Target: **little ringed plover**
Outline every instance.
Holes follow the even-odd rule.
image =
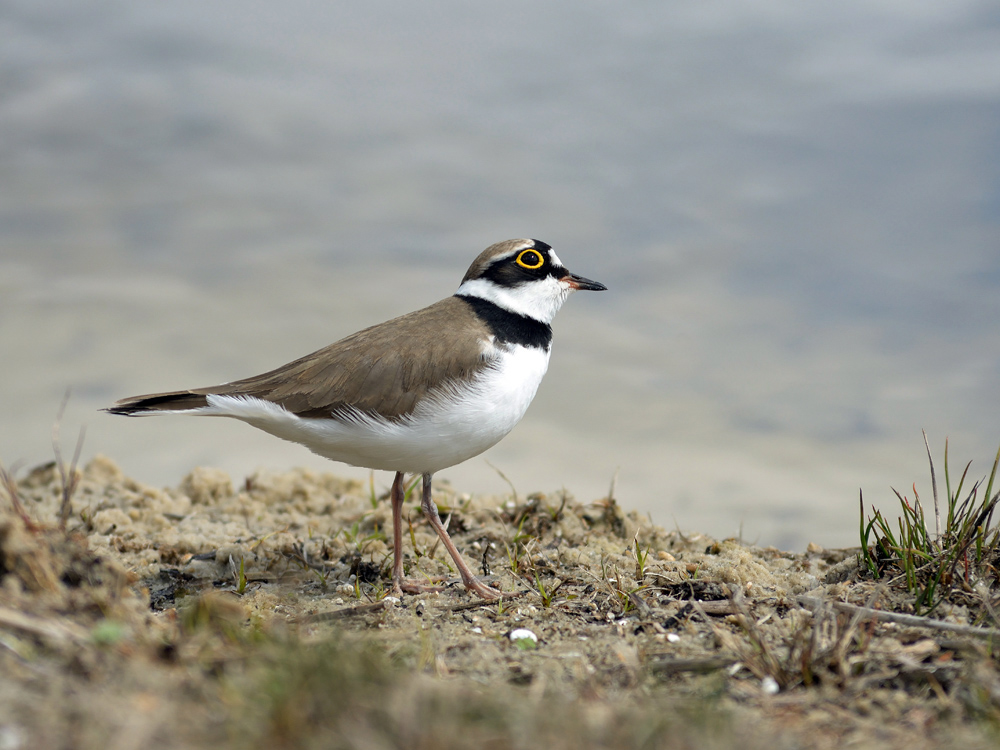
[[[497,598],[503,593],[479,581],[471,572],[441,522],[430,492],[432,474],[482,453],[508,434],[523,416],[546,371],[550,355],[553,317],[574,290],[606,290],[604,285],[569,272],[548,244],[532,239],[514,239],[491,245],[473,261],[455,294],[428,307],[363,330],[315,352],[264,374],[216,386],[124,398],[105,410],[115,415],[142,416],[166,413],[233,417],[283,439],[302,444],[319,455],[353,465],[396,472],[391,491],[394,539],[393,588],[396,593],[434,590],[403,577],[402,514],[404,473],[422,474],[422,510],[454,561],[466,587],[485,599]]]

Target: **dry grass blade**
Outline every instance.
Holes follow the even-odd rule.
[[[792,684],[794,677],[767,641],[756,621],[746,605],[742,587],[736,586],[731,590],[730,601],[736,612],[735,616],[750,641],[753,651],[744,655],[743,664],[760,679],[771,677],[783,690]]]
[[[864,608],[858,608],[858,611],[853,612],[849,623],[839,634],[832,650],[833,662],[839,670],[842,678],[848,678],[848,651],[860,625],[868,612],[878,612],[873,608],[883,593],[883,588],[879,587],[870,596]]]
[[[702,603],[694,600],[690,602],[693,608],[712,629],[717,641],[728,651],[734,654],[734,658],[726,660],[739,662],[759,679],[773,678],[782,689],[790,685],[789,675],[779,659],[767,642],[746,605],[741,587],[736,586],[730,592],[729,605],[735,613],[736,618],[750,642],[749,646],[736,638],[729,632],[715,624],[710,618]]]
[[[19,517],[26,528],[30,530],[34,530],[38,527],[31,519],[21,501],[16,481],[13,476],[1,462],[0,464],[0,486],[6,494],[13,509]]]
[[[719,643],[735,656],[729,661],[737,661],[761,681],[773,681],[783,692],[800,685],[808,686],[832,680],[841,687],[860,670],[865,669],[868,639],[859,634],[862,624],[879,611],[870,606],[862,608],[855,607],[846,612],[851,618],[845,622],[836,616],[838,611],[845,611],[828,602],[806,597],[800,598],[799,603],[806,611],[800,611],[805,620],[795,627],[791,634],[778,640],[769,639],[762,625],[768,618],[757,620],[750,611],[740,589],[732,590],[729,602],[736,615],[736,619],[747,638],[742,641],[723,628],[712,623],[713,630]],[[872,594],[867,604],[874,605],[882,593],[881,589]],[[708,621],[708,616],[701,604],[693,603],[695,609]]]
[[[927,436],[926,431],[922,429],[922,433],[929,462],[931,478],[935,517],[935,526],[936,538],[940,539],[941,535],[940,514],[935,470],[932,455]]]
[[[518,493],[515,486],[511,480],[505,475],[503,471],[486,459],[486,464],[497,473],[500,478],[510,487],[513,501],[516,506],[518,503]]]
[[[63,460],[60,441],[60,427],[70,396],[68,388],[56,417],[52,432],[53,449],[60,478],[62,500],[59,512],[60,528],[65,529],[72,510],[72,498],[78,486],[80,475],[77,469],[82,449],[86,431],[85,427],[81,427],[70,465],[67,467]]]

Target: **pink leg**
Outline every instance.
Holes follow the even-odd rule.
[[[392,507],[393,541],[393,552],[394,556],[392,574],[393,588],[397,589],[401,586],[403,578],[402,547],[402,508],[404,497],[403,483],[404,475],[398,471],[395,475],[390,494]]]
[[[488,586],[481,582],[474,576],[451,539],[440,518],[431,494],[431,485],[432,475],[425,472],[422,476],[422,508],[428,521],[438,535],[455,563],[464,584],[469,590],[488,600],[499,598],[503,596],[503,592]]]
[[[441,587],[428,586],[403,578],[402,533],[402,508],[404,500],[404,476],[402,472],[396,472],[390,494],[392,506],[393,528],[393,549],[392,588],[394,594],[399,595],[405,592],[413,594],[441,591]]]

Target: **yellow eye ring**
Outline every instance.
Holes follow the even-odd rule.
[[[544,257],[537,250],[531,249],[525,249],[516,258],[516,263],[522,267],[531,270],[536,270],[542,267],[544,263]]]

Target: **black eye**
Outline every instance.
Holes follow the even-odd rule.
[[[531,270],[536,270],[542,267],[545,261],[543,256],[537,250],[531,249],[527,249],[519,253],[516,259],[516,263],[522,267]]]

